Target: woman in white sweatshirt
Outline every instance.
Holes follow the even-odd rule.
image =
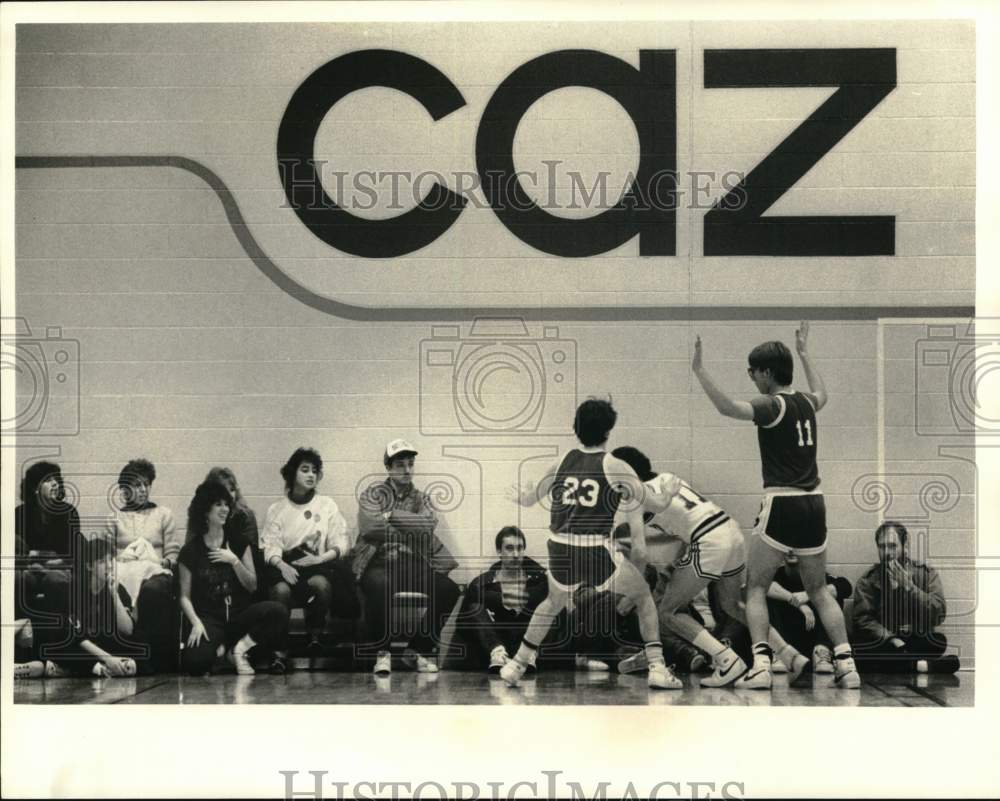
[[[155,466],[145,458],[129,460],[120,472],[118,482],[123,505],[108,517],[105,535],[114,546],[118,557],[139,538],[150,542],[162,568],[171,572],[151,576],[143,581],[136,599],[136,636],[150,646],[150,658],[140,662],[141,672],[173,672],[177,665],[177,608],[174,589],[174,576],[182,542],[171,509],[153,503],[150,497],[156,474]]]
[[[322,457],[314,449],[299,447],[280,470],[285,483],[286,497],[269,506],[260,536],[271,600],[279,601],[289,610],[295,606],[304,606],[310,655],[318,656],[322,649],[320,640],[337,586],[338,598],[342,593],[344,581],[350,578],[350,569],[336,569],[350,565],[345,559],[349,546],[346,522],[333,498],[316,493],[322,474]],[[277,651],[271,667],[271,673],[284,673],[287,667],[287,646]]]

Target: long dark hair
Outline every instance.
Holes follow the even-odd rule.
[[[55,463],[47,461],[40,461],[32,464],[26,470],[20,486],[20,494],[24,507],[24,511],[28,520],[39,520],[43,511],[48,514],[67,514],[73,507],[65,501],[65,488],[60,466]],[[49,502],[42,504],[38,497],[39,486],[52,475],[56,478],[59,486],[58,495],[54,502]]]
[[[235,507],[232,496],[224,485],[216,481],[205,481],[198,486],[188,508],[188,517],[186,537],[186,542],[191,542],[203,536],[208,531],[207,514],[217,501],[223,500],[230,506],[230,512]]]

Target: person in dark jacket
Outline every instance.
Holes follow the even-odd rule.
[[[21,504],[15,510],[15,546],[16,560],[15,619],[31,621],[37,646],[46,641],[47,635],[61,631],[62,619],[66,613],[73,565],[84,545],[77,509],[67,501],[60,465],[46,461],[40,461],[28,466],[21,484]]]
[[[875,539],[879,554],[879,562],[871,567],[856,583],[853,598],[853,642],[861,669],[880,672],[933,672],[954,673],[960,666],[956,655],[943,655],[948,643],[945,635],[938,630],[946,615],[946,605],[940,577],[934,568],[909,558],[908,533],[904,525],[895,521],[884,521],[876,531]]]
[[[515,526],[504,526],[495,536],[495,548],[500,559],[468,585],[456,624],[456,632],[467,649],[467,664],[478,669],[486,668],[491,672],[498,672],[518,647],[534,609],[548,595],[545,568],[525,554],[526,540],[522,530]]]

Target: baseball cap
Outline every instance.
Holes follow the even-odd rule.
[[[387,462],[402,454],[408,454],[417,455],[418,452],[413,445],[404,439],[397,439],[388,443],[385,450],[384,458]]]

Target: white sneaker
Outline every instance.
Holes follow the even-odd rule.
[[[713,672],[710,676],[702,677],[700,681],[700,686],[705,687],[724,687],[732,684],[747,672],[747,664],[738,656],[737,656],[724,668],[716,664]]]
[[[674,675],[670,668],[662,663],[655,663],[649,666],[647,680],[648,687],[654,689],[683,689],[684,685],[682,681]]]
[[[504,646],[500,645],[492,650],[490,654],[490,662],[487,669],[489,673],[494,674],[499,673],[502,667],[508,662],[510,658]]]
[[[391,654],[387,651],[380,651],[377,656],[374,667],[373,672],[376,675],[388,675],[392,673]]]
[[[780,657],[775,656],[772,660],[771,672],[775,674],[783,674],[788,672],[788,668]]]
[[[436,663],[431,661],[422,655],[418,654],[414,651],[408,649],[403,656],[403,662],[405,666],[420,673],[437,673],[439,669]]]
[[[60,678],[71,677],[73,674],[51,661],[45,661],[45,678]]]
[[[129,677],[136,675],[136,663],[131,658],[121,658],[119,660],[124,676]],[[110,671],[105,664],[101,662],[97,662],[92,669],[92,674],[97,677],[102,678],[110,678],[115,676]]]
[[[23,663],[16,663],[14,667],[13,679],[25,679],[38,678],[45,675],[45,664],[38,660],[35,660]]]
[[[248,652],[253,645],[248,646],[242,637],[234,646],[231,652],[230,659],[235,668],[238,675],[254,675],[255,671],[248,656]]]
[[[255,671],[247,654],[247,650],[239,648],[239,643],[228,653],[228,660],[234,667],[237,675],[254,675]]]
[[[831,650],[825,645],[819,644],[814,647],[812,656],[813,672],[817,674],[834,674],[834,667]]]
[[[618,663],[618,671],[623,674],[636,673],[648,670],[648,660],[643,650],[640,650]]]
[[[836,659],[834,664],[835,668],[835,677],[834,682],[837,687],[844,689],[858,689],[861,685],[861,680],[852,657],[844,659]]]
[[[509,687],[517,686],[519,682],[523,677],[527,669],[527,665],[514,658],[508,661],[500,670],[500,676]]]
[[[737,689],[771,689],[772,685],[772,673],[769,665],[759,667],[753,666],[735,682],[734,687]]]
[[[604,662],[597,660],[588,658],[587,656],[579,654],[575,656],[575,667],[578,671],[601,672],[609,672],[609,666]]]

